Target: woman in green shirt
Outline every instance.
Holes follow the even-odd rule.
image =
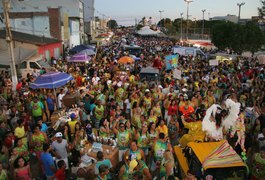
[[[99,130],[99,136],[105,138],[111,137],[110,136],[110,130],[109,123],[107,119],[101,119],[100,123],[99,124],[100,129]]]
[[[253,155],[252,166],[253,164],[252,168],[253,166],[252,173],[252,177],[253,175],[252,179],[259,180],[260,180],[264,179],[265,175],[265,146],[264,146],[262,147],[261,148],[261,149],[259,153],[256,153]]]

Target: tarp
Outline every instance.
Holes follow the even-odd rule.
[[[16,47],[18,48],[14,48],[14,55],[15,63],[17,64],[26,59],[36,54],[36,50],[21,48],[23,47]],[[5,51],[0,51],[0,64],[3,65],[10,65],[10,58],[8,50],[3,50]]]
[[[203,169],[206,170],[212,168],[221,168],[238,167],[242,167],[246,166],[245,164],[239,156],[234,150],[228,143],[226,140],[222,140],[224,141],[216,142],[210,142],[200,143],[192,142],[188,143],[188,145],[193,151],[203,166]]]
[[[141,35],[142,36],[160,36],[161,35],[161,31],[155,31],[151,29],[150,28],[149,26],[145,26],[142,28],[138,31],[137,30],[137,34]]]

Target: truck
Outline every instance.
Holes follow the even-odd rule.
[[[19,62],[20,63],[16,62],[16,68],[18,77],[26,78],[27,76],[27,74],[32,74],[35,69],[37,71],[35,72],[39,72],[42,68],[45,68],[46,72],[51,71],[52,71],[53,68],[45,61],[43,60],[42,56],[38,55],[37,55],[25,59]],[[10,73],[10,65],[8,65],[8,63],[0,61],[0,70],[3,70],[9,73]]]
[[[205,60],[206,59],[208,58],[207,54],[206,54],[199,48],[193,47],[189,47],[175,46],[174,48],[173,46],[172,52],[173,50],[173,54],[179,54],[181,56],[188,56],[190,55],[194,57],[200,57]]]

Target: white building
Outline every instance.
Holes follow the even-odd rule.
[[[12,30],[15,31],[36,35],[48,37],[52,37],[63,41],[66,46],[73,46],[78,45],[83,42],[84,34],[84,15],[83,0],[57,0],[53,1],[49,0],[12,0],[10,8],[10,19]],[[0,5],[0,13],[4,12],[3,11],[3,7],[1,2]],[[0,23],[0,28],[2,28],[6,25],[4,23]]]
[[[218,20],[227,21],[235,23],[239,22],[238,21],[238,16],[234,15],[233,15],[228,14],[227,16],[216,16],[211,18],[211,20]]]
[[[95,12],[94,3],[95,5],[95,0],[83,0],[84,6],[84,21],[85,27],[84,29],[85,33],[91,36],[93,36],[93,35],[95,28],[96,24],[95,26],[95,20],[94,16]]]

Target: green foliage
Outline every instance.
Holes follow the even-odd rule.
[[[117,20],[111,20],[107,22],[107,26],[111,29],[116,29],[118,25],[116,21]]]
[[[249,51],[254,52],[258,50],[264,43],[264,35],[257,25],[251,22],[247,23],[246,25],[242,25],[236,24],[229,22],[218,22],[212,29],[212,41],[219,49],[223,50],[226,48],[230,48],[239,53],[243,52],[244,51]]]
[[[265,17],[265,0],[261,0],[261,2],[262,6],[259,8],[258,9],[259,16],[262,18]]]

